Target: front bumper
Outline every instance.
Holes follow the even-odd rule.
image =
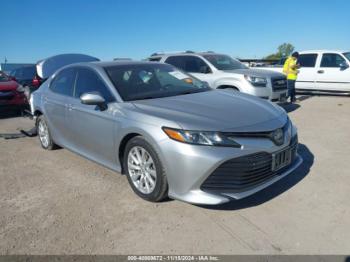
[[[27,102],[26,98],[23,93],[20,93],[16,91],[12,90],[10,91],[0,91],[0,105],[1,107],[16,106],[23,106],[27,104]]]
[[[252,84],[245,80],[246,81],[246,85],[249,85],[249,88],[247,88],[249,94],[259,97],[263,99],[269,100],[273,102],[283,102],[286,100],[287,96],[287,86],[280,86],[276,85],[275,81],[277,81],[274,79],[268,79],[266,87],[256,87],[252,85]]]
[[[240,199],[251,195],[271,185],[294,171],[302,162],[302,158],[297,154],[293,161],[279,173],[273,175],[253,186],[239,190],[221,190],[211,191],[205,190],[202,186],[205,182],[222,164],[233,159],[263,152],[271,154],[279,151],[290,146],[291,139],[286,132],[285,137],[285,144],[279,147],[274,145],[269,139],[255,138],[240,138],[235,141],[245,146],[242,149],[221,147],[197,146],[180,143],[172,140],[164,140],[161,144],[161,153],[167,175],[169,186],[169,197],[191,203],[198,204],[213,205],[222,204],[234,199]]]

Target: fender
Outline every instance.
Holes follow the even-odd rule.
[[[237,88],[240,92],[242,88],[241,87],[242,83],[241,83],[240,79],[236,78],[228,77],[224,77],[226,78],[221,78],[215,81],[213,86],[215,89],[221,86],[231,86]]]

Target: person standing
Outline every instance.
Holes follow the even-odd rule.
[[[298,56],[299,58],[299,54],[298,52],[294,52],[285,62],[283,68],[283,73],[286,75],[287,79],[288,96],[290,97],[290,102],[292,103],[296,101],[295,94],[295,83],[297,78],[299,65],[297,62]]]

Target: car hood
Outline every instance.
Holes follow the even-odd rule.
[[[9,81],[5,82],[0,82],[0,91],[11,91],[16,90],[18,86],[17,82],[13,81]]]
[[[265,77],[274,78],[279,77],[283,77],[285,76],[281,73],[266,69],[252,69],[249,68],[245,69],[227,70],[223,71],[229,73],[234,73],[239,74],[252,76],[261,77]]]
[[[287,115],[283,109],[278,106],[259,98],[237,92],[222,90],[214,90],[212,91],[171,97],[134,101],[133,103],[142,113],[175,122],[184,129],[189,130],[215,131],[238,132],[257,132],[270,131],[283,126],[287,120]]]

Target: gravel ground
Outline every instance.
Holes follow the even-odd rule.
[[[350,248],[350,101],[350,97],[303,96],[298,104],[285,106],[291,118],[299,128],[300,153],[304,159],[303,165],[294,173],[270,187],[246,199],[219,206],[203,207],[172,200],[156,204],[143,201],[132,192],[125,177],[78,156],[64,149],[49,152],[41,149],[37,138],[0,139],[0,254],[350,254]],[[30,129],[32,124],[29,119],[3,113],[0,120],[0,133],[16,133],[20,129]]]

